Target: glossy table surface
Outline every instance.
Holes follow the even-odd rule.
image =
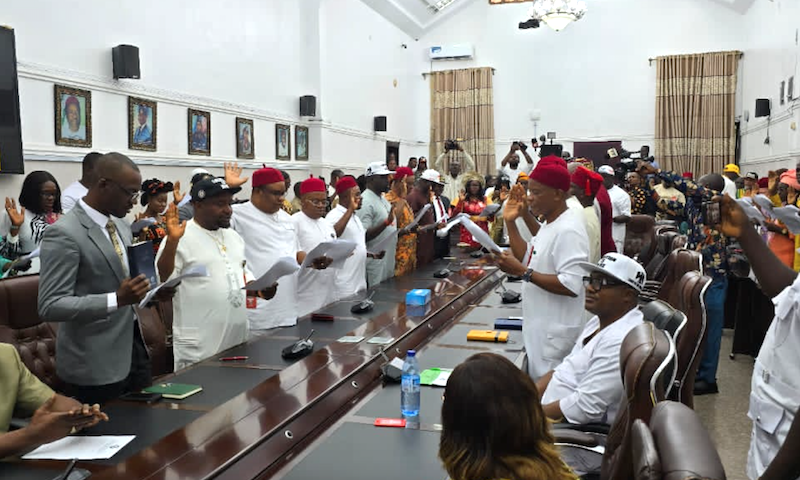
[[[442,260],[404,277],[385,282],[360,295],[323,307],[319,312],[334,315],[334,322],[311,321],[310,317],[301,318],[296,326],[277,329],[176,373],[162,380],[203,385],[204,391],[181,401],[164,401],[151,405],[117,401],[106,406],[111,420],[86,434],[133,434],[137,438],[109,461],[79,462],[78,466],[92,472],[92,479],[135,479],[266,478],[270,477],[309,478],[309,471],[328,476],[335,470],[317,471],[324,465],[351,449],[354,456],[373,457],[358,450],[385,443],[388,453],[414,439],[419,471],[411,469],[401,478],[424,478],[416,474],[430,471],[436,479],[444,473],[436,460],[438,411],[441,404],[441,391],[425,387],[421,430],[391,432],[371,426],[374,417],[399,417],[399,386],[380,386],[381,349],[390,357],[403,356],[408,348],[420,349],[421,367],[454,367],[470,355],[482,351],[495,351],[513,360],[521,359],[521,332],[512,332],[508,345],[466,341],[468,329],[492,329],[495,317],[520,315],[518,305],[502,306],[494,289],[504,275],[481,260],[465,259],[463,265],[450,267],[455,272],[447,279],[436,279],[431,275],[448,264]],[[314,353],[300,360],[288,361],[281,359],[280,349],[307,335],[314,328]],[[431,288],[433,299],[426,313],[406,312],[405,293],[413,288]],[[14,462],[15,473],[30,469],[30,478],[40,477],[44,468],[62,470],[66,462]],[[349,458],[341,458],[338,473],[353,468],[348,478],[374,478],[376,470],[357,468]],[[372,311],[361,315],[349,312],[352,305],[371,294],[376,306]],[[364,336],[359,343],[345,343],[336,340],[346,335]],[[248,356],[244,362],[219,362],[219,357]],[[391,337],[388,346],[369,343],[372,337]],[[0,463],[0,478],[9,478]]]

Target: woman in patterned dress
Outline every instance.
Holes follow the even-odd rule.
[[[484,178],[476,172],[469,172],[465,174],[462,193],[459,197],[459,201],[453,210],[453,216],[462,213],[470,214],[470,219],[482,229],[488,233],[489,229],[489,218],[479,216],[486,207],[487,203],[486,198],[484,194],[485,188]],[[460,239],[460,243],[469,245],[472,249],[479,248],[480,244],[474,240],[473,236],[465,227],[461,226]]]
[[[413,211],[406,201],[405,198],[409,190],[409,183],[413,184],[414,176],[413,171],[407,167],[398,167],[394,174],[390,186],[390,191],[385,194],[386,200],[390,202],[396,214],[397,228],[400,231],[396,250],[395,273],[397,277],[410,273],[416,268],[416,259],[417,237],[416,228],[405,231],[406,227],[413,222],[414,216]]]

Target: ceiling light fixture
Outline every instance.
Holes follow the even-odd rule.
[[[585,2],[578,0],[535,0],[531,9],[531,18],[537,18],[546,24],[555,31],[561,31],[569,24],[582,18],[587,10]]]

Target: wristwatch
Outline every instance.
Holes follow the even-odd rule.
[[[526,271],[521,277],[524,282],[529,283],[531,282],[531,276],[533,272],[533,269],[528,268]]]

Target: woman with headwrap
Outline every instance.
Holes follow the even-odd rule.
[[[399,234],[396,250],[395,261],[395,276],[401,276],[412,272],[416,269],[417,229],[406,230],[407,226],[413,222],[414,216],[412,209],[405,199],[410,187],[414,180],[414,173],[409,167],[398,167],[395,171],[390,186],[390,191],[385,194],[385,199],[391,204],[396,213],[397,227]]]
[[[86,140],[86,132],[84,122],[83,124],[80,108],[80,103],[77,97],[73,96],[69,96],[66,100],[64,105],[62,122],[61,123],[61,137],[66,139],[79,140]]]
[[[143,241],[152,240],[154,251],[157,254],[161,241],[166,237],[167,233],[165,220],[163,216],[168,206],[168,193],[173,191],[174,201],[177,205],[184,196],[180,193],[180,181],[174,185],[170,182],[165,183],[155,178],[153,179],[145,180],[142,185],[142,193],[140,199],[141,205],[146,208],[145,211],[137,216],[137,220],[149,219],[153,219],[154,223],[143,228],[138,234],[139,241]],[[133,235],[137,235],[136,231]]]
[[[462,213],[470,214],[470,219],[482,229],[488,233],[489,229],[489,218],[479,216],[486,207],[487,203],[485,195],[485,178],[476,172],[467,172],[464,174],[463,189],[463,193],[460,194],[458,203],[453,210],[453,216]],[[466,244],[472,249],[480,247],[480,243],[475,240],[470,232],[465,227],[461,226],[460,241],[461,244]]]

